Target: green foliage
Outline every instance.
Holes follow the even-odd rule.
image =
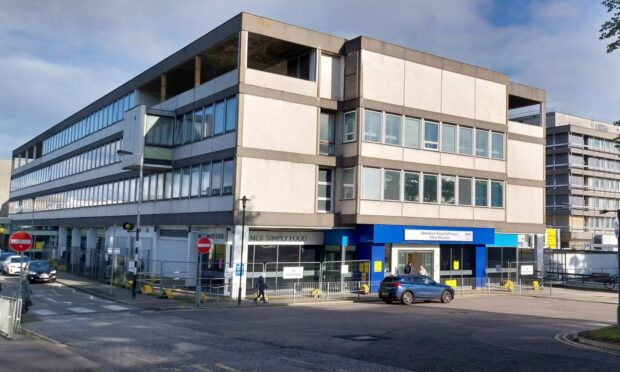
[[[600,340],[611,341],[616,342],[620,342],[620,330],[614,326],[609,326],[596,330],[590,331],[589,334],[592,338]]]
[[[616,49],[620,48],[620,0],[604,0],[600,3],[605,6],[607,10],[607,12],[611,14],[611,18],[607,21],[602,24],[599,31],[600,35],[599,39],[602,40],[609,39],[612,41],[607,46],[607,53],[610,53]]]

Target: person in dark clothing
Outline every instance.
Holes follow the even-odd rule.
[[[255,299],[254,298],[254,303],[257,303],[260,298],[265,303],[267,302],[265,296],[265,291],[267,288],[264,277],[261,275],[258,280],[256,284],[257,295]]]
[[[404,270],[405,274],[411,274],[412,270],[412,262],[410,261],[407,265]]]

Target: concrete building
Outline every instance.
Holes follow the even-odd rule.
[[[11,176],[11,160],[0,160],[0,250],[7,250],[7,244],[10,222],[8,218],[9,194],[9,188]]]
[[[546,140],[546,219],[548,227],[561,229],[561,243],[563,248],[580,249],[616,249],[617,241],[613,231],[614,225],[615,213],[601,214],[602,210],[616,210],[620,208],[620,166],[619,151],[614,140],[620,135],[620,127],[604,122],[558,112],[548,112],[546,116],[547,129]],[[531,120],[539,122],[539,115],[520,117],[514,120],[526,122]]]
[[[509,81],[504,74],[361,36],[348,40],[244,13],[243,12],[13,151],[11,217],[17,221],[29,219],[33,206],[36,226],[58,226],[58,252],[80,270],[92,270],[112,248],[122,256],[135,257],[144,271],[157,272],[173,267],[192,272],[197,255],[194,245],[200,235],[210,236],[214,244],[204,276],[232,276],[232,285],[251,286],[255,277],[264,273],[269,281],[288,281],[285,267],[301,267],[303,280],[381,280],[386,273],[402,272],[408,262],[424,267],[434,279],[456,276],[481,278],[510,267],[519,247],[530,254],[535,235],[544,233],[544,120],[530,125],[507,120],[509,110],[529,106],[545,111],[545,92]],[[142,227],[138,245],[134,233],[120,228],[125,221]],[[248,198],[244,212],[241,198]]]

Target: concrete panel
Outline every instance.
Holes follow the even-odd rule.
[[[439,152],[427,150],[420,150],[414,149],[404,148],[403,153],[403,160],[407,162],[413,162],[432,165],[440,165],[441,161],[441,156]]]
[[[350,157],[357,156],[358,154],[358,149],[357,142],[352,142],[354,143],[347,143],[342,145],[341,147],[342,157],[347,158],[345,157]]]
[[[476,78],[475,81],[475,117],[477,120],[481,120],[503,124],[506,124],[507,114],[507,109],[506,105],[507,101],[506,90],[507,90],[506,85]]]
[[[506,173],[506,161],[495,160],[491,159],[474,157],[475,167],[476,170],[493,172]]]
[[[240,195],[246,195],[252,201],[248,205],[247,211],[251,213],[270,212],[307,213],[314,213],[316,204],[317,166],[310,164],[303,164],[271,160],[248,158],[239,158],[238,162],[241,167],[241,175],[238,184]]]
[[[369,99],[393,104],[402,106],[404,103],[404,79],[405,61],[400,59],[364,50],[362,52],[362,96]]]
[[[272,73],[257,70],[248,68],[245,75],[245,83],[249,85],[254,85],[278,90],[287,92],[316,97],[317,93],[316,82],[304,80]]]
[[[452,206],[444,205],[440,205],[439,210],[440,208],[440,218],[450,219],[467,220],[472,220],[474,217],[474,209],[476,209],[472,207]]]
[[[242,147],[258,148],[296,153],[309,154],[317,154],[317,140],[318,112],[316,107],[281,101],[249,95],[245,95],[243,110],[244,117]]]
[[[344,200],[336,203],[336,211],[341,214],[345,214],[348,215],[356,214],[356,201],[354,200]]]
[[[385,202],[381,201],[361,200],[360,203],[360,215],[390,216],[401,216],[401,203],[397,202]]]
[[[175,161],[194,156],[236,147],[236,132],[233,132],[200,141],[193,143],[173,148],[173,160]]]
[[[385,145],[375,143],[363,142],[362,141],[361,156],[399,161],[403,159],[403,148],[395,146]]]
[[[417,63],[405,62],[405,90],[404,105],[408,107],[437,112],[441,112],[441,69],[423,65]]]
[[[542,145],[507,139],[507,176],[513,178],[519,178],[542,181],[544,180],[544,146]]]
[[[511,223],[535,223],[544,224],[544,189],[540,188],[507,184],[506,187],[506,222]]]
[[[344,65],[342,57],[322,54],[320,57],[320,97],[335,100],[342,100],[342,96],[343,88],[342,84],[343,78],[343,71]]]
[[[518,134],[540,138],[544,138],[544,128],[539,126],[531,125],[512,121],[508,121],[508,132]]]
[[[435,218],[440,218],[440,206],[436,204],[405,203],[402,203],[402,217],[412,217]]]
[[[497,221],[505,221],[506,217],[506,213],[504,209],[488,208],[474,208],[474,219],[478,220]],[[521,222],[527,222],[525,221],[518,221]],[[536,221],[531,221],[534,222]]]
[[[475,169],[475,158],[472,156],[459,155],[443,153],[440,153],[440,158],[441,166],[454,167],[464,169]]]
[[[452,115],[460,116],[468,118],[475,118],[475,78],[468,76],[447,71],[443,71],[442,76],[442,113]]]

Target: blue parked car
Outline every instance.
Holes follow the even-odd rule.
[[[379,297],[385,302],[389,304],[396,300],[400,301],[403,305],[409,305],[416,301],[423,301],[438,300],[444,303],[449,303],[454,297],[454,290],[449,286],[435,282],[434,280],[426,276],[416,275],[397,275],[386,277],[382,282],[379,291]]]

